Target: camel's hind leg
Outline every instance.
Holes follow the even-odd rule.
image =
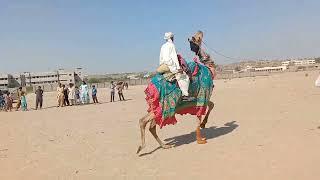
[[[138,147],[137,153],[139,153],[145,146],[145,130],[147,123],[151,121],[153,118],[153,114],[150,113],[140,119],[139,122],[140,129],[141,133],[141,146]]]
[[[167,149],[173,147],[170,145],[165,145],[160,139],[157,134],[156,129],[156,123],[155,119],[152,119],[150,125],[149,130],[159,144],[162,148]]]
[[[201,122],[202,116],[197,116],[199,120],[199,125],[197,127],[196,131],[196,135],[197,143],[200,144],[206,144],[207,142],[205,137],[202,137],[200,127],[202,120]]]
[[[203,120],[200,125],[201,128],[205,128],[205,126],[208,120],[208,118],[210,114],[214,107],[214,103],[211,101],[209,101],[208,106],[208,110],[206,114],[204,119]]]

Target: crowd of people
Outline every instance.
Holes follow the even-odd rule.
[[[0,110],[5,111],[12,111],[13,107],[13,99],[12,95],[9,91],[5,91],[5,92],[0,91]],[[21,108],[22,111],[26,111],[28,110],[27,105],[26,94],[22,89],[22,87],[19,87],[17,91],[17,104],[15,109],[18,110]]]
[[[70,82],[69,87],[67,87],[63,84],[60,83],[57,88],[57,95],[58,107],[71,106],[82,104],[88,104],[90,103],[89,92],[89,86],[83,81],[80,87],[74,85],[74,84],[71,83]],[[97,90],[95,86],[96,85],[92,85],[92,98],[94,103],[98,103],[97,94]]]
[[[59,83],[56,91],[57,93],[57,107],[71,106],[85,104],[90,104],[90,96],[89,94],[90,88],[84,80],[79,87],[71,83],[66,88],[66,85]],[[112,81],[110,85],[110,102],[114,102],[116,90],[120,101],[125,101],[123,93],[124,88],[128,89],[128,83],[120,82],[116,83]],[[13,99],[12,94],[8,91],[0,91],[0,111],[12,111],[13,107]],[[28,106],[26,96],[26,94],[20,86],[17,91],[17,103],[15,109],[17,111],[21,109],[23,111],[28,111]],[[44,92],[40,85],[35,91],[35,101],[36,99],[35,110],[42,109],[43,103],[43,96]],[[98,90],[96,86],[92,84],[91,89],[91,97],[94,105],[99,103],[98,98]]]
[[[7,111],[12,111],[13,107],[12,105],[13,103],[13,99],[11,93],[7,91],[8,92],[4,92],[0,91],[0,110]]]

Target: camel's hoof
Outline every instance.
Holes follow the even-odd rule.
[[[201,123],[200,126],[203,130],[204,129],[206,124],[207,123]]]
[[[169,149],[173,147],[173,145],[163,145],[162,148],[165,149]]]
[[[139,154],[139,152],[144,148],[141,146],[139,146],[137,152],[135,153]]]
[[[206,140],[200,139],[202,140],[197,140],[197,143],[200,144],[206,144],[208,142]]]

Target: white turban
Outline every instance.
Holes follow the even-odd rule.
[[[173,37],[174,37],[174,34],[171,32],[166,32],[164,36],[165,41],[166,40],[168,40]]]

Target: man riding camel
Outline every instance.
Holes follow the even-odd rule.
[[[161,47],[160,58],[160,65],[157,70],[158,73],[151,78],[150,82],[145,90],[147,105],[148,103],[147,115],[143,116],[139,121],[141,136],[141,145],[138,147],[137,154],[145,147],[145,133],[146,125],[150,122],[149,130],[153,136],[162,148],[166,149],[171,147],[169,144],[164,144],[158,136],[156,130],[156,124],[161,128],[167,125],[173,125],[177,123],[175,116],[177,114],[183,115],[188,114],[196,116],[198,120],[198,124],[196,128],[196,140],[198,144],[203,144],[207,143],[206,138],[202,136],[200,128],[205,128],[209,116],[214,107],[214,103],[211,101],[211,97],[214,85],[213,76],[212,72],[213,68],[206,66],[213,64],[212,59],[208,58],[204,51],[200,52],[203,33],[201,32],[190,41],[191,50],[200,58],[199,62],[195,60],[190,62],[186,63],[181,56],[178,57],[173,43],[174,37],[173,33],[165,33],[166,43]],[[188,95],[195,99],[191,101],[186,101],[183,99],[189,99]],[[193,81],[192,82],[189,87],[189,81]],[[173,79],[178,83],[174,83]]]
[[[177,55],[174,43],[173,44],[174,39],[174,35],[172,32],[169,32],[165,33],[164,38],[166,41],[166,43],[162,45],[160,53],[160,65],[157,70],[157,72],[163,74],[164,76],[167,80],[171,80],[174,78],[176,79],[182,93],[182,100],[185,101],[191,101],[195,98],[189,97],[189,91],[188,93],[189,85],[190,81],[188,75],[184,72],[180,66],[178,59],[178,55]]]

